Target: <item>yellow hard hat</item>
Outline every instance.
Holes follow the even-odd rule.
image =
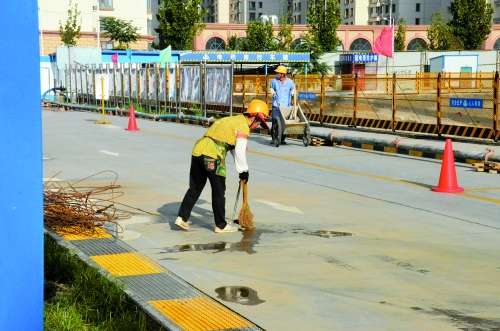
[[[253,99],[249,104],[247,109],[244,113],[249,115],[262,117],[264,119],[268,117],[269,115],[269,109],[267,105],[263,100],[257,99]]]
[[[258,99],[253,99],[248,106],[247,110],[243,113],[257,118],[260,123],[261,126],[266,129],[270,129],[269,128],[266,121],[269,115],[269,109],[267,105],[267,103],[262,100]]]
[[[278,66],[275,70],[276,73],[285,74],[287,74],[287,68],[284,66],[280,66],[282,65]]]

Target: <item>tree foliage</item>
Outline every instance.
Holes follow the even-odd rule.
[[[278,45],[274,37],[272,23],[268,22],[252,21],[247,26],[246,36],[245,40],[244,51],[274,51],[278,49]]]
[[[279,42],[278,49],[281,51],[290,51],[293,40],[292,31],[293,26],[290,24],[288,19],[284,18],[280,24],[280,28],[278,34],[278,38]]]
[[[484,0],[453,0],[450,7],[450,11],[452,18],[449,24],[453,33],[461,42],[465,49],[470,50],[479,49],[491,31],[491,22],[493,10],[490,1]]]
[[[328,74],[332,68],[326,63],[320,61],[321,56],[323,53],[318,43],[314,37],[310,34],[306,34],[303,38],[301,43],[297,47],[295,50],[301,52],[310,52],[310,62],[304,66],[305,65],[300,64],[296,65],[291,65],[297,73],[303,73],[306,69],[308,73],[324,74]]]
[[[155,30],[159,36],[159,43],[152,46],[158,49],[163,49],[171,45],[173,49],[183,50],[192,48],[194,37],[203,29],[204,25],[202,22],[206,11],[201,7],[203,0],[160,0],[157,17],[159,25]]]
[[[394,47],[396,51],[403,51],[405,50],[406,28],[405,20],[401,18],[398,22],[398,26],[397,31],[394,37]]]
[[[67,18],[64,24],[59,21],[59,32],[61,40],[65,46],[75,46],[80,35],[81,26],[78,22],[78,18],[80,15],[80,11],[78,11],[76,2],[73,7],[71,0],[67,12]]]
[[[462,48],[461,44],[459,39],[454,35],[450,26],[445,20],[442,14],[438,12],[438,13],[433,14],[431,24],[428,30],[427,34],[429,41],[429,49],[434,50],[457,50]]]
[[[114,42],[119,42],[115,49],[124,49],[128,48],[130,43],[136,41],[139,36],[138,32],[138,28],[133,26],[131,22],[122,20],[114,17],[106,17],[101,20],[102,28],[105,32],[105,36],[110,38]]]
[[[313,0],[309,2],[308,13],[308,23],[311,36],[321,51],[326,52],[335,51],[340,42],[340,41],[336,34],[336,31],[341,21],[340,16],[340,9],[338,0]]]

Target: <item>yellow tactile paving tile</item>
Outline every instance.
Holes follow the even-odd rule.
[[[422,157],[423,156],[423,152],[422,151],[414,150],[410,150],[409,153],[410,156],[418,157]]]
[[[396,147],[384,146],[384,152],[389,153],[397,153],[397,149]]]
[[[361,145],[362,149],[372,150],[374,149],[374,145],[370,144],[363,144]]]
[[[56,233],[64,239],[69,241],[76,240],[100,239],[106,238],[110,238],[113,236],[105,230],[101,228],[97,227],[91,230],[83,230],[74,226],[66,227],[55,230]]]
[[[195,298],[171,300],[166,300],[150,301],[149,303],[168,318],[184,330],[195,331],[222,330],[227,329],[248,328],[255,327],[253,324],[227,308],[207,297],[195,297]]]
[[[118,254],[114,254],[91,256],[91,259],[111,274],[115,276],[129,276],[153,274],[164,272],[164,268],[142,255],[137,253],[122,253]]]

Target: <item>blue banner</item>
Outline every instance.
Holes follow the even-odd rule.
[[[449,107],[461,108],[482,109],[483,107],[483,99],[476,99],[456,98],[450,98],[449,101]]]
[[[180,57],[181,62],[187,63],[185,62],[199,63],[203,62],[220,63],[229,63],[233,62],[238,63],[279,63],[302,62],[310,62],[310,53],[281,53],[259,52],[242,52],[238,53],[234,52],[187,52],[181,54]]]
[[[311,92],[299,92],[298,97],[299,100],[303,100],[310,101],[315,100],[317,99],[317,95],[315,93]]]
[[[351,53],[349,54],[341,54],[340,56],[340,60],[341,62],[360,63],[365,63],[378,62],[379,58],[379,54],[369,53]]]

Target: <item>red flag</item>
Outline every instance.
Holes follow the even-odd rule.
[[[379,36],[375,41],[373,49],[374,53],[386,56],[392,58],[394,54],[394,26],[384,27],[384,28]]]
[[[112,54],[111,59],[113,64],[117,64],[118,62],[118,55],[119,54],[116,53]]]

